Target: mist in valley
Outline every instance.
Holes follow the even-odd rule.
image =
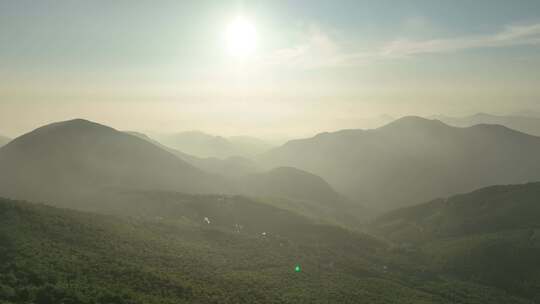
[[[540,69],[540,5],[535,1],[457,1],[378,1],[181,1],[133,2],[0,1],[0,229],[0,304],[47,303],[129,304],[148,303],[540,303]]]

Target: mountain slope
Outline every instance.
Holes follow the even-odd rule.
[[[531,298],[538,302],[540,298],[540,217],[540,182],[520,185],[495,186],[460,195],[390,212],[382,216],[371,224],[372,231],[393,241],[409,252],[413,251],[415,256],[427,261],[431,270],[448,272],[467,280],[473,280],[499,288],[515,294]]]
[[[365,236],[334,227],[315,224],[293,214],[256,204],[244,199],[233,199],[224,203],[207,197],[184,197],[184,206],[204,212],[171,215],[168,219],[148,221],[83,213],[0,199],[0,303],[120,303],[334,303],[511,303],[533,303],[525,299],[509,295],[496,289],[469,282],[449,280],[432,273],[418,273],[394,264],[384,244]],[[238,222],[248,221],[241,230],[219,219],[233,219],[230,215],[239,213]],[[209,223],[202,219],[202,215],[209,212],[215,215]],[[294,265],[301,265],[302,271],[294,272]]]
[[[480,189],[470,193],[453,196],[447,199],[437,199],[427,203],[392,211],[378,218],[372,225],[391,239],[408,239],[429,240],[439,238],[456,237],[474,234],[495,233],[508,230],[529,229],[540,228],[540,183],[531,183],[527,184],[503,186],[494,186]],[[411,233],[411,238],[405,235]]]
[[[239,182],[239,186],[243,193],[256,197],[262,198],[264,202],[270,204],[308,216],[322,220],[326,222],[337,223],[351,227],[356,227],[369,216],[361,204],[353,204],[346,198],[342,195],[336,192],[327,182],[320,177],[298,169],[290,167],[279,167],[268,171],[259,173],[246,175],[237,179]]]
[[[320,177],[298,169],[290,167],[279,167],[263,173],[253,174],[247,175],[241,179],[241,183],[244,187],[244,190],[249,193],[261,196],[278,196],[295,199],[304,200],[322,203],[329,205],[335,205],[343,202],[345,199],[339,194],[325,181]]]
[[[450,117],[441,115],[433,117],[451,125],[461,127],[468,127],[480,124],[493,124],[500,125],[525,133],[537,136],[540,136],[540,118],[536,117],[522,116],[515,115],[503,116],[494,115],[483,113],[479,113],[471,116],[459,117]]]
[[[356,200],[366,202],[375,208],[386,209],[413,204],[420,201],[426,201],[432,198],[470,191],[477,188],[497,184],[519,183],[540,180],[540,138],[511,130],[501,126],[487,125],[480,125],[468,128],[451,127],[439,121],[425,119],[417,117],[405,117],[378,129],[370,130],[345,130],[332,133],[323,133],[308,139],[291,141],[262,155],[258,160],[269,167],[282,166],[292,166],[321,176],[340,192]]]
[[[96,123],[78,119],[49,125],[37,129],[14,140],[0,149],[0,171],[4,174],[0,175],[0,193],[5,196],[43,201],[50,200],[63,202],[82,197],[109,188],[146,189],[159,189],[181,191],[192,193],[202,193],[230,191],[230,185],[218,177],[205,173],[173,155],[145,141]]]

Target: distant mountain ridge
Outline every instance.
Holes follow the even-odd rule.
[[[292,166],[321,176],[340,192],[352,198],[383,210],[408,205],[438,197],[470,191],[477,188],[497,184],[506,184],[540,180],[540,138],[495,125],[479,125],[467,128],[452,127],[437,120],[430,120],[419,117],[404,117],[378,129],[368,130],[345,130],[329,133],[323,133],[311,138],[291,141],[258,157],[259,162],[269,167],[284,166]]]
[[[189,131],[160,137],[159,141],[166,145],[192,155],[205,158],[209,157],[226,158],[236,156],[240,156],[244,157],[254,155],[270,149],[272,146],[262,140],[253,137],[243,136],[224,137],[211,135],[198,131]]]
[[[230,177],[236,177],[258,172],[260,169],[255,162],[247,158],[238,156],[233,156],[225,158],[209,157],[205,158],[192,155],[183,152],[166,146],[145,134],[138,132],[128,131],[127,133],[145,140],[175,155],[194,166],[208,172]]]
[[[495,115],[484,113],[478,113],[474,115],[462,117],[452,117],[441,115],[433,116],[433,118],[438,119],[450,125],[461,127],[468,127],[480,124],[493,124],[502,125],[515,130],[525,133],[537,136],[540,136],[540,118],[536,116],[514,115]]]

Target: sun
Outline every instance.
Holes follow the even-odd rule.
[[[248,57],[254,53],[256,49],[257,39],[257,32],[255,27],[253,23],[248,19],[244,17],[238,17],[232,21],[226,29],[225,36],[227,50],[232,56],[240,58],[244,58]]]

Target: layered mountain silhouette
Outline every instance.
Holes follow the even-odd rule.
[[[260,162],[271,169],[243,174],[213,174],[197,166],[218,158],[199,158],[163,145],[142,134],[121,132],[106,126],[80,119],[46,125],[16,139],[0,149],[0,195],[116,215],[109,216],[48,207],[0,198],[0,269],[4,270],[0,276],[0,301],[11,303],[23,298],[30,302],[116,303],[211,302],[218,298],[230,303],[273,302],[277,291],[285,290],[280,301],[284,303],[315,302],[357,303],[360,298],[366,302],[397,303],[404,298],[427,303],[535,303],[539,302],[540,256],[540,183],[490,187],[444,199],[432,199],[484,184],[490,185],[512,180],[534,180],[539,172],[540,138],[495,125],[481,125],[465,128],[451,127],[439,121],[407,116],[376,130],[349,130],[320,134],[310,139],[292,141],[259,157]],[[364,199],[390,207],[426,201],[430,202],[388,212],[365,226],[376,238],[351,229],[356,210],[333,186],[346,190],[358,200]],[[299,168],[275,165],[291,161]],[[297,264],[303,271],[294,272]]]
[[[168,190],[196,193],[223,192],[232,191],[232,186],[226,181],[216,176],[206,173],[182,160],[170,153],[146,141],[105,126],[85,120],[78,119],[52,124],[39,128],[12,141],[0,149],[0,193],[5,196],[42,201],[51,200],[63,201],[81,197],[109,188]]]
[[[292,166],[318,175],[326,180],[340,192],[354,199],[365,202],[375,208],[386,209],[409,205],[439,197],[470,191],[482,187],[497,184],[509,184],[540,180],[540,138],[509,129],[498,125],[481,125],[465,128],[452,127],[436,120],[430,120],[418,117],[404,117],[378,129],[370,130],[346,130],[330,133],[323,133],[311,138],[291,141],[260,156],[258,161],[270,167],[283,166]]]
[[[292,167],[282,167],[264,171],[252,160],[242,157],[231,157],[223,159],[213,157],[207,158],[196,157],[168,147],[160,143],[144,134],[136,132],[127,132],[130,134],[146,140],[161,148],[166,150],[195,166],[205,171],[218,174],[232,180],[237,187],[239,193],[261,198],[267,203],[311,217],[354,226],[358,226],[359,219],[367,216],[363,206],[353,205],[347,199],[337,192],[325,181],[320,177]],[[116,194],[114,196],[114,201],[126,200],[125,196]],[[127,200],[134,201],[131,196]]]
[[[268,173],[259,172],[249,160],[238,157],[225,159],[209,158],[199,158],[165,146],[142,134],[121,132],[109,127],[85,120],[77,119],[48,125],[37,129],[14,140],[0,149],[0,194],[5,197],[30,200],[60,203],[64,206],[80,209],[110,213],[122,213],[118,208],[128,208],[134,196],[126,197],[123,192],[165,191],[206,194],[247,194],[260,197],[267,196],[286,199],[287,207],[298,210],[295,200],[314,200],[331,208],[342,198],[320,178],[293,168],[275,170]],[[309,214],[319,214],[315,211]]]
[[[164,145],[143,133],[130,131],[126,133],[136,136],[149,142],[175,155],[181,159],[205,171],[229,177],[237,177],[242,176],[260,171],[257,164],[253,161],[245,157],[235,156],[231,156],[226,158],[208,157],[198,157],[169,147]]]
[[[189,131],[167,136],[163,136],[158,140],[167,146],[195,156],[205,158],[209,157],[226,158],[236,156],[252,156],[267,150],[271,148],[271,145],[259,139],[251,137],[243,136],[224,137],[211,135],[197,131]]]
[[[451,117],[442,115],[434,116],[434,118],[453,126],[464,127],[468,127],[480,124],[494,124],[501,125],[525,133],[537,136],[540,136],[540,117],[517,115],[512,115],[502,116],[483,113],[479,113],[474,115],[462,117]]]

